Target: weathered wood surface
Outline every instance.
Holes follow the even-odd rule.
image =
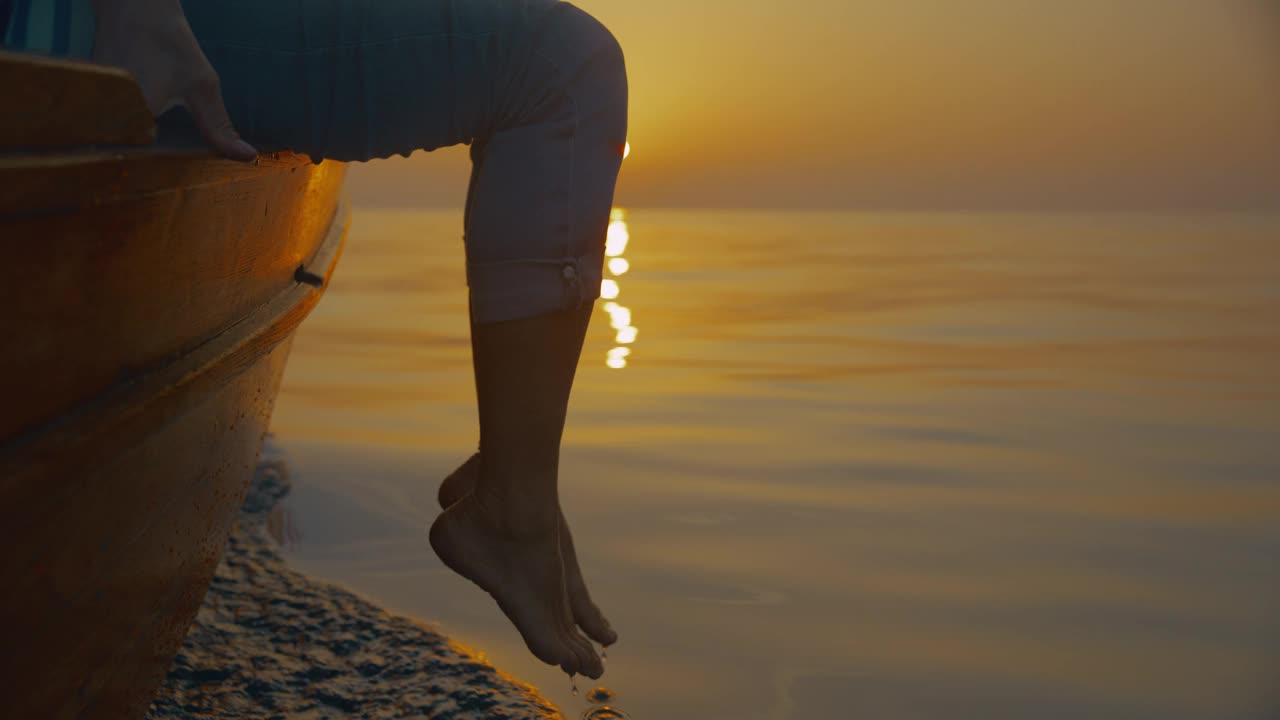
[[[260,306],[291,281],[298,266],[308,260],[334,213],[345,167],[339,164],[314,165],[304,156],[286,155],[254,167],[194,154],[141,153],[133,156],[90,155],[42,163],[0,163],[0,242],[5,258],[0,264],[0,337],[6,338],[0,385],[0,437],[38,430],[43,424],[62,416],[83,399],[142,374],[197,346]],[[21,205],[8,200],[11,186],[27,196]]]
[[[249,167],[211,158],[206,152],[136,151],[0,158],[0,309],[0,398],[0,611],[11,623],[0,649],[0,682],[5,688],[5,716],[40,718],[138,718],[144,712],[206,591],[266,429],[293,332],[323,292],[293,279],[299,265],[327,279],[337,259],[345,229],[345,211],[338,202],[344,167],[284,154]]]
[[[155,126],[140,89],[129,74],[122,69],[65,59],[58,59],[0,50],[0,147],[59,147],[94,144],[146,144],[155,140]]]

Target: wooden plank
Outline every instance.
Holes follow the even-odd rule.
[[[107,368],[144,350],[158,329],[171,335],[161,346],[182,347],[194,326],[204,327],[203,340],[165,356],[147,372],[121,379],[101,393],[81,381],[76,405],[32,431],[0,439],[0,546],[0,576],[8,583],[0,596],[0,615],[22,618],[0,651],[0,674],[11,684],[3,717],[90,720],[135,720],[142,717],[180,644],[211,579],[247,485],[285,365],[293,332],[322,296],[322,290],[283,276],[298,261],[327,282],[341,251],[348,213],[337,199],[343,166],[326,164],[297,172],[275,172],[195,191],[165,220],[168,234],[118,236],[113,247],[93,250],[107,276],[137,294],[85,290],[69,294],[46,286],[62,263],[83,279],[94,263],[74,259],[99,244],[99,236],[67,238],[53,226],[12,247],[66,244],[51,264],[25,263],[26,288],[51,307],[11,336],[40,346],[43,334],[55,338],[38,367],[6,366],[4,376],[25,376],[38,383],[76,364]],[[173,271],[202,256],[212,277]],[[168,318],[143,317],[167,302],[181,310]],[[239,206],[224,217],[213,209],[220,200],[236,200]],[[130,268],[129,249],[143,252],[125,278],[112,265]],[[129,194],[108,208],[127,209],[140,197]],[[114,309],[127,316],[111,326],[99,325]],[[86,224],[112,224],[107,216],[84,218]],[[158,193],[158,203],[173,205],[168,193]],[[298,198],[289,201],[263,182]],[[239,241],[237,231],[248,228],[252,236]],[[274,201],[269,211],[258,196]]]
[[[0,213],[0,244],[5,254],[0,267],[0,335],[16,340],[7,344],[0,381],[0,439],[46,422],[114,384],[144,373],[197,346],[249,315],[282,288],[293,285],[297,266],[308,261],[334,215],[345,166],[335,163],[281,162],[257,168],[205,157],[172,158],[143,154],[132,162],[98,165],[105,173],[94,203],[72,209],[31,204],[14,214]],[[35,167],[29,172],[0,173],[0,186],[61,188],[71,197],[89,187],[89,173]]]
[[[104,463],[68,474],[36,466],[16,495],[23,500],[0,507],[0,541],[7,543],[0,567],[14,583],[0,593],[0,610],[22,620],[6,633],[0,664],[7,686],[4,717],[58,720],[141,720],[175,655],[209,585],[251,475],[287,359],[288,338],[229,378],[221,372],[214,382],[178,388],[165,397],[164,408],[151,409],[114,436],[123,443],[100,457]],[[47,502],[45,488],[58,491],[59,502]],[[147,433],[138,433],[140,420],[156,426]]]
[[[190,188],[241,182],[273,173],[306,171],[314,165],[308,156],[286,152],[261,154],[254,165],[219,158],[203,145],[168,146],[163,142],[145,147],[0,154],[0,215],[33,215],[54,212],[66,212],[134,199],[138,196],[172,191],[176,188]]]
[[[0,50],[0,147],[66,147],[80,145],[136,145],[152,143],[155,138],[155,125],[139,87],[130,74],[123,69],[77,61]]]

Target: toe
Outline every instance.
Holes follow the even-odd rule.
[[[581,674],[581,660],[578,654],[575,650],[566,649],[563,654],[561,661],[558,663],[549,663],[558,665],[562,671],[570,675]]]
[[[553,633],[541,633],[536,636],[523,631],[523,627],[518,624],[529,650],[540,660],[552,666],[558,666],[567,673],[580,673],[581,662],[576,648],[572,644],[555,637]]]
[[[613,630],[597,606],[588,599],[579,600],[575,597],[573,611],[576,622],[585,634],[597,643],[606,646],[615,645],[618,639],[617,633]]]
[[[528,648],[534,655],[547,664],[560,667],[565,673],[580,674],[582,664],[579,651],[573,640],[573,634],[567,631],[559,613],[552,611],[549,616],[545,612],[531,611],[537,604],[526,604],[514,607],[499,599],[498,605],[518,629]]]
[[[579,673],[593,679],[599,679],[604,673],[603,663],[589,642],[575,631],[573,637],[573,646],[579,661]]]
[[[617,636],[599,609],[592,600],[579,566],[571,533],[562,514],[560,532],[561,550],[564,560],[566,589],[575,623],[593,640],[603,645],[611,645],[617,642]]]

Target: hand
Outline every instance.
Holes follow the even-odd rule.
[[[149,110],[155,117],[177,105],[186,106],[206,141],[220,154],[230,159],[247,162],[255,160],[258,151],[239,137],[233,127],[222,99],[219,78],[197,43],[178,0],[93,0],[97,22],[93,61],[123,68],[131,73],[140,86]]]

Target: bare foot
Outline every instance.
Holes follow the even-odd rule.
[[[603,675],[603,665],[593,649],[574,627],[565,590],[564,572],[556,529],[551,527],[545,534],[517,537],[505,532],[486,516],[470,494],[456,502],[441,514],[430,529],[430,542],[436,553],[448,567],[487,591],[520,632],[531,652],[546,663],[556,665],[569,674],[582,674],[594,679]]]
[[[574,619],[587,636],[604,646],[610,646],[617,642],[618,637],[590,596],[578,562],[571,534],[565,518],[560,515],[560,553],[563,560],[566,586],[570,608]],[[438,494],[438,500],[441,508],[448,508],[471,492],[479,477],[479,453],[470,458],[441,483]]]

